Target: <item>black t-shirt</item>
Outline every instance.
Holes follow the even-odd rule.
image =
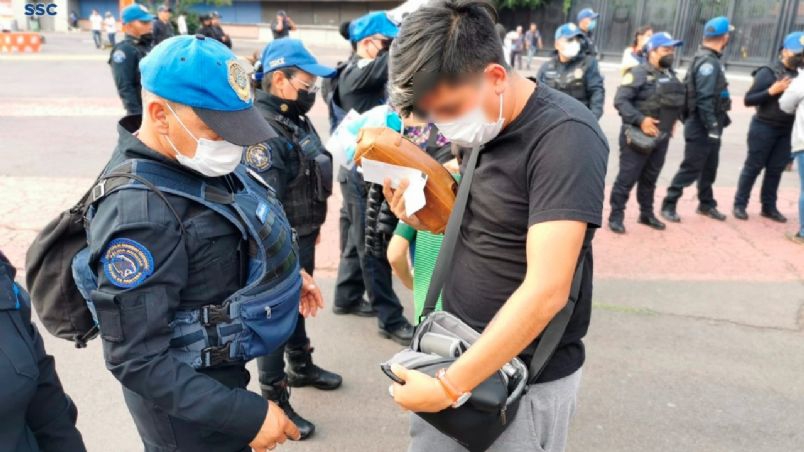
[[[592,240],[595,230],[601,225],[608,152],[607,141],[595,118],[584,105],[566,95],[541,84],[530,97],[522,112],[493,140],[483,148],[479,157],[450,272],[446,280],[444,291],[444,308],[481,332],[510,296],[523,282],[527,267],[526,242],[528,228],[536,223],[564,220],[582,221],[589,224],[583,247],[584,269],[579,299],[567,329],[556,351],[537,381],[544,382],[559,379],[576,371],[584,363],[584,347],[581,339],[585,336],[590,321],[592,289]],[[528,363],[538,340],[523,351],[520,357]]]
[[[339,106],[347,112],[353,109],[359,113],[363,113],[377,106],[385,103],[387,95],[386,90],[388,79],[388,64],[389,52],[383,52],[373,60],[365,59],[355,56],[343,71],[339,77],[337,92]]]

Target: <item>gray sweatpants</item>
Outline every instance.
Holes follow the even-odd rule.
[[[519,409],[513,421],[499,438],[492,445],[488,452],[562,452],[565,448],[570,420],[574,414],[581,377],[582,368],[574,373],[556,381],[528,386],[526,394],[521,399]],[[408,452],[467,452],[464,448],[449,437],[444,435],[417,416],[410,415],[410,431],[411,441]]]

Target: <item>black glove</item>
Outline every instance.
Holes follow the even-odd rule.
[[[390,210],[382,192],[382,186],[378,184],[368,184],[368,190],[366,216],[365,241],[365,250],[367,254],[383,259],[386,255],[388,245],[397,225],[398,220]]]

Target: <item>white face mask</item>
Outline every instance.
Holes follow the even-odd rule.
[[[232,173],[241,161],[243,150],[242,146],[236,145],[223,140],[215,141],[204,138],[197,139],[183,123],[170,105],[166,104],[171,112],[185,131],[195,140],[197,144],[194,157],[190,158],[178,151],[170,138],[165,136],[176,154],[176,158],[179,163],[208,177],[217,177],[226,175]]]
[[[559,53],[566,58],[573,58],[579,54],[580,50],[580,43],[577,41],[570,42],[564,43],[563,50]]]
[[[436,122],[435,124],[439,131],[448,139],[452,142],[460,146],[470,147],[474,148],[485,144],[490,141],[498,135],[503,127],[504,121],[502,114],[503,99],[501,94],[498,120],[493,122],[487,122],[486,117],[481,105],[478,106],[464,115],[450,122]]]

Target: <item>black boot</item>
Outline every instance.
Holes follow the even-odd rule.
[[[267,400],[275,402],[285,413],[289,419],[298,427],[300,434],[300,440],[303,440],[311,436],[315,430],[315,425],[303,418],[294,410],[289,401],[290,393],[286,380],[281,380],[270,385],[261,385],[262,392],[262,396]]]
[[[327,390],[332,390],[338,388],[342,382],[342,377],[335,373],[323,369],[315,365],[312,360],[312,353],[314,349],[308,344],[301,348],[287,348],[287,358],[288,366],[287,373],[289,386],[296,387],[312,386],[318,389]]]
[[[657,230],[666,230],[666,225],[655,216],[656,215],[650,214],[641,214],[638,220],[639,223],[650,227]]]
[[[781,223],[786,223],[787,219],[777,208],[773,207],[774,208],[763,208],[761,211],[761,216],[768,218],[776,222]]]
[[[676,211],[675,205],[665,205],[662,209],[661,214],[665,219],[671,222],[675,223],[679,223],[681,221]]]
[[[748,220],[749,216],[746,211],[745,207],[735,205],[733,208],[733,215],[736,219],[743,220]]]
[[[621,218],[614,218],[610,217],[608,221],[608,226],[611,231],[617,234],[624,234],[626,231],[625,227]]]

